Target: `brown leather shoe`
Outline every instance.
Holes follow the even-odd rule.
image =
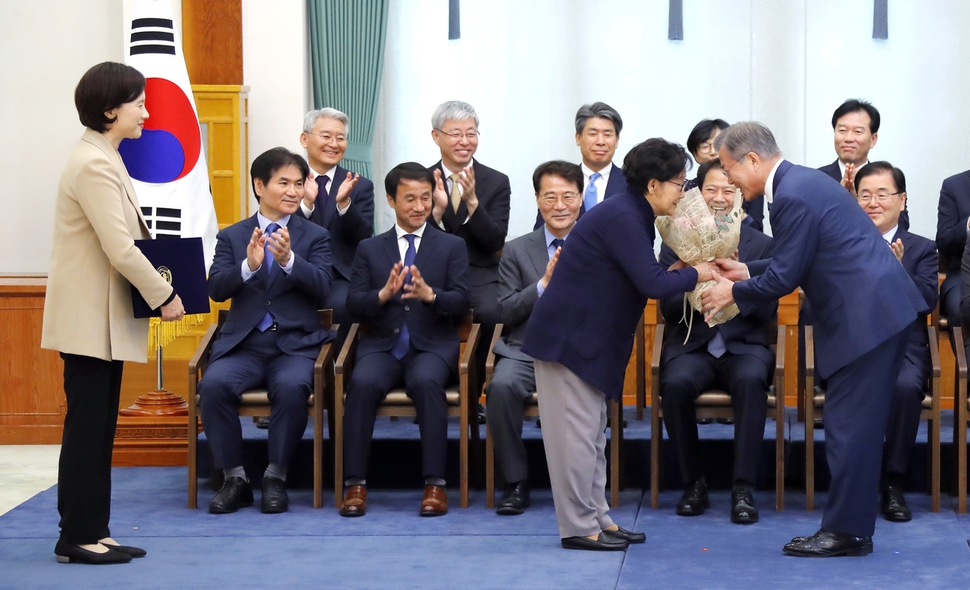
[[[448,510],[447,505],[447,496],[444,488],[434,485],[427,485],[425,489],[420,511],[420,516],[438,516],[446,514]]]
[[[340,515],[346,517],[350,517],[363,516],[366,512],[366,500],[367,492],[365,487],[361,485],[355,485],[349,487],[346,491],[342,506],[339,511]]]

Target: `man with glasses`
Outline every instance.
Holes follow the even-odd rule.
[[[912,332],[895,388],[886,436],[881,508],[884,517],[889,521],[904,522],[912,519],[911,511],[907,505],[902,490],[917,434],[925,388],[931,372],[931,361],[925,313],[920,316],[917,326]],[[862,167],[855,176],[855,186],[859,203],[893,250],[919,290],[930,309],[935,308],[938,298],[938,255],[934,241],[910,232],[900,224],[900,213],[905,210],[907,201],[905,176],[901,170],[886,162],[873,162]]]
[[[544,163],[537,167],[533,175],[536,202],[543,221],[543,227],[506,243],[499,266],[498,298],[501,311],[501,320],[510,333],[498,341],[493,349],[496,359],[493,377],[486,388],[488,425],[494,439],[496,462],[505,484],[505,491],[496,510],[499,515],[519,515],[529,506],[528,465],[525,448],[522,441],[523,407],[536,390],[533,359],[520,349],[532,310],[553,275],[561,246],[578,219],[582,201],[583,171],[575,164],[558,160]]]
[[[349,120],[346,114],[332,108],[308,111],[299,143],[307,150],[310,175],[305,184],[305,193],[298,214],[330,231],[333,274],[333,286],[324,306],[334,310],[334,322],[341,325],[341,342],[352,322],[346,311],[346,301],[354,259],[359,241],[373,236],[374,226],[374,186],[371,180],[352,173],[339,165],[348,147]]]
[[[471,104],[459,101],[448,101],[438,106],[432,116],[432,138],[440,150],[441,160],[428,169],[444,182],[445,194],[435,193],[431,224],[464,240],[467,248],[469,263],[470,305],[483,334],[490,334],[499,320],[499,308],[497,300],[498,266],[508,230],[511,191],[509,179],[506,175],[482,164],[474,158],[479,142],[479,119]],[[489,340],[484,338],[475,354],[479,377],[483,375]],[[481,386],[477,383],[473,392],[477,396]]]
[[[725,259],[715,260],[724,275],[714,273],[717,284],[704,294],[703,301],[709,318],[736,301],[741,312],[788,294],[800,286],[815,311],[816,359],[817,375],[827,380],[825,428],[826,456],[832,478],[820,530],[812,536],[796,537],[783,548],[786,554],[805,557],[862,556],[872,553],[883,446],[893,393],[914,324],[929,306],[878,231],[858,205],[845,198],[844,189],[826,174],[785,161],[770,130],[758,122],[735,123],[714,141],[729,181],[739,187],[747,200],[763,193],[770,206],[775,251],[770,259],[746,263]]]

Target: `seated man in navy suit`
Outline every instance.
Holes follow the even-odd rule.
[[[924,393],[932,369],[925,312],[912,332],[895,387],[884,448],[883,487],[881,507],[884,517],[889,521],[902,522],[912,520],[911,512],[906,503],[902,490],[917,435]],[[938,297],[938,255],[933,241],[910,232],[899,224],[901,211],[905,210],[907,197],[905,176],[901,170],[886,162],[875,162],[863,166],[854,177],[859,203],[890,245],[931,309],[935,308]]]
[[[708,327],[702,314],[686,306],[692,315],[685,316],[684,295],[661,298],[660,305],[667,326],[661,362],[660,389],[664,419],[669,437],[676,450],[682,477],[686,484],[684,493],[677,505],[677,514],[684,516],[701,515],[708,506],[708,493],[701,461],[694,400],[706,390],[721,389],[731,395],[735,418],[733,484],[731,521],[740,524],[756,523],[760,517],[753,498],[767,411],[767,395],[776,356],[771,347],[770,325],[777,313],[777,300],[763,302],[721,325]],[[717,158],[700,165],[698,174],[702,194],[713,214],[729,213],[733,206],[737,189],[728,182]],[[737,258],[743,262],[771,257],[771,238],[742,222]],[[668,267],[679,261],[677,255],[666,244],[661,247],[659,262]]]
[[[938,205],[938,222],[936,238],[936,244],[941,256],[941,261],[945,266],[939,270],[946,272],[946,277],[940,287],[940,311],[947,320],[949,326],[961,326],[961,318],[967,318],[970,322],[970,305],[965,312],[961,312],[961,307],[970,304],[970,300],[962,305],[963,297],[970,295],[970,291],[964,291],[965,295],[961,295],[961,284],[970,279],[961,263],[964,254],[970,222],[970,169],[946,178],[942,183]]]
[[[237,408],[243,391],[266,386],[272,406],[268,445],[269,464],[262,478],[262,512],[284,512],[289,508],[285,484],[287,468],[306,428],[308,416],[307,401],[312,388],[314,362],[323,344],[334,336],[319,325],[318,312],[331,288],[329,233],[324,229],[296,216],[308,171],[306,160],[279,146],[262,154],[253,161],[251,172],[253,187],[259,206],[257,214],[220,231],[208,282],[209,297],[218,302],[232,300],[229,315],[212,347],[211,362],[199,384],[204,429],[213,453],[216,468],[224,469],[225,483],[208,506],[211,513],[229,513],[253,503],[253,495],[243,466],[241,426]]]
[[[536,391],[535,372],[532,358],[520,350],[532,310],[553,275],[561,246],[578,219],[582,200],[583,172],[576,164],[558,160],[544,163],[537,167],[533,175],[536,202],[544,222],[543,227],[506,243],[499,267],[500,280],[498,293],[503,323],[510,333],[498,341],[493,349],[496,359],[493,376],[485,391],[487,399],[486,408],[490,433],[494,438],[496,462],[507,487],[496,510],[499,515],[519,515],[529,506],[528,467],[525,447],[522,441],[523,405]]]
[[[818,169],[842,184],[850,193],[855,194],[854,178],[859,169],[867,163],[869,152],[877,143],[880,124],[880,115],[877,109],[869,102],[856,99],[848,99],[833,112],[831,123],[834,131],[834,145],[838,158],[833,162]]]
[[[331,238],[333,284],[325,306],[333,310],[334,322],[340,324],[341,342],[352,322],[346,311],[346,300],[353,263],[359,241],[372,237],[374,230],[374,189],[373,182],[340,166],[348,145],[349,121],[347,115],[333,108],[309,111],[305,118],[303,131],[300,136],[301,145],[306,149],[311,172],[306,183],[304,196],[297,214],[327,229]]]
[[[356,367],[347,388],[344,422],[346,490],[340,515],[361,517],[366,511],[366,476],[377,405],[392,389],[403,387],[415,403],[422,444],[422,473],[426,486],[419,513],[423,516],[437,516],[447,513],[447,497],[444,489],[447,440],[446,386],[457,380],[460,340],[453,323],[469,309],[468,258],[464,241],[427,224],[434,202],[433,192],[444,193],[443,182],[421,165],[413,162],[396,165],[384,179],[388,205],[396,211],[396,225],[391,230],[359,243],[347,304],[350,314],[368,326],[361,333],[356,353]]]
[[[575,140],[582,154],[581,170],[583,174],[582,196],[583,200],[579,212],[580,217],[586,211],[614,194],[625,192],[627,184],[621,167],[614,165],[613,159],[623,125],[622,119],[618,112],[606,103],[596,102],[581,106],[575,115]],[[545,223],[540,209],[537,217],[534,229],[540,229]]]

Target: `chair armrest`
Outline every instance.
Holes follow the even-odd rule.
[[[471,326],[464,350],[459,361],[459,374],[468,374],[471,366],[473,368],[473,360],[476,348],[478,343],[480,331],[480,324],[474,322]]]
[[[354,323],[351,327],[336,360],[334,369],[336,375],[342,375],[345,386],[349,382],[353,368],[356,349],[359,334],[360,324]],[[343,391],[337,393],[343,395]]]
[[[334,355],[334,345],[335,339],[323,344],[314,365],[314,394],[322,394],[324,381],[325,371],[332,375],[332,366]],[[339,324],[332,325],[332,329],[339,330]]]
[[[813,326],[807,325],[805,328],[805,348],[806,370],[806,378],[810,378],[814,380],[814,341]]]
[[[939,345],[937,331],[934,326],[928,326],[927,328],[929,341],[930,353],[931,356],[932,378],[937,379],[941,376],[941,364],[939,350]]]
[[[485,369],[485,386],[490,382],[494,372],[495,356],[493,349],[500,338],[504,327],[503,323],[498,323],[495,327],[491,339],[486,360]]]
[[[954,351],[956,359],[958,379],[964,381],[967,379],[967,362],[962,331],[962,327],[958,326],[954,326],[952,330],[954,341]]]
[[[211,354],[212,345],[215,339],[215,335],[219,325],[213,324],[207,330],[200,342],[188,365],[188,371],[190,384],[199,379],[199,370],[204,371],[208,364]]]
[[[784,405],[785,362],[787,341],[786,333],[788,328],[782,324],[777,327],[777,335],[775,351],[776,353],[776,359],[774,377],[774,383],[776,398],[779,404]]]

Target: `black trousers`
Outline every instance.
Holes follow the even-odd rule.
[[[118,415],[123,366],[123,361],[107,361],[90,357],[61,353],[64,364],[64,384],[67,406],[58,471],[58,510],[60,515],[61,541],[72,544],[93,544],[110,535],[108,525],[110,517],[112,451]]]
[[[756,485],[761,445],[763,440],[767,408],[767,395],[772,368],[755,355],[736,355],[728,352],[718,359],[704,349],[680,355],[666,362],[661,371],[660,392],[665,424],[668,435],[676,450],[682,478],[688,485],[704,475],[696,418],[695,400],[706,390],[718,388],[727,391],[731,397],[735,419],[733,481],[742,480]]]

